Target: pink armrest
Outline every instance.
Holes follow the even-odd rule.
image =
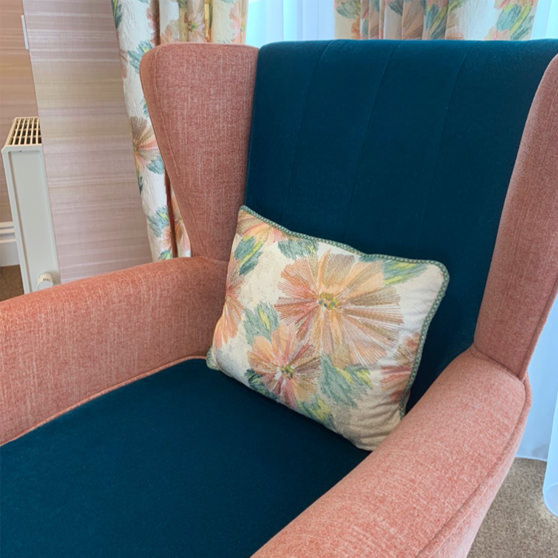
[[[0,444],[5,442],[102,393],[188,358],[205,356],[210,344],[213,330],[222,309],[225,289],[226,262],[197,257],[149,264],[23,296],[0,303]]]
[[[529,406],[529,391],[515,375],[471,349],[452,362],[417,405],[387,439],[360,465],[332,489],[299,516],[256,553],[256,557],[337,557],[465,557],[483,518],[513,459]]]

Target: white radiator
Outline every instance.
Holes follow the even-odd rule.
[[[19,117],[14,120],[2,152],[11,211],[16,236],[18,256],[25,294],[59,283],[59,271],[43,157],[40,128],[38,117]]]

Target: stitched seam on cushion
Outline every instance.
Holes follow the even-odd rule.
[[[323,57],[333,42],[334,41],[329,41],[324,47],[312,71],[312,74],[309,81],[301,111],[301,116],[294,145],[294,153],[288,185],[285,190],[286,192],[281,213],[281,221],[284,222],[285,212],[288,204],[293,183],[295,164],[297,160],[298,147],[300,140],[305,113],[309,98],[311,88],[318,68]]]
[[[468,518],[473,511],[473,507],[469,510],[466,509],[476,496],[484,494],[488,489],[488,480],[492,478],[503,464],[512,440],[517,432],[521,421],[527,408],[528,400],[524,382],[520,382],[524,385],[524,403],[513,430],[507,438],[507,442],[487,474],[484,475],[473,491],[455,512],[438,530],[424,546],[417,552],[416,557],[425,556],[430,546],[434,544],[436,540],[446,528],[450,531],[439,541],[436,549],[430,549],[434,552],[438,551],[443,544]],[[450,530],[448,526],[454,519],[456,517],[456,525]],[[461,515],[461,519],[457,519]],[[432,556],[431,552],[428,556]]]
[[[155,100],[160,123],[165,140],[169,148],[171,160],[174,167],[175,175],[178,175],[178,167],[174,152],[171,146],[170,137],[168,131],[165,117],[159,105],[160,103],[160,97],[158,87],[158,77],[159,73],[157,65],[158,58],[161,50],[156,50],[153,55],[153,59],[152,63],[153,69],[152,73],[153,77],[153,84],[155,95]],[[191,232],[188,232],[188,236],[191,242],[191,247],[194,247],[196,244],[201,247],[202,245],[200,236],[195,225],[193,227],[197,242],[194,242],[191,236]],[[191,211],[187,208],[188,214]],[[203,247],[201,251],[203,254]],[[196,255],[193,252],[192,255]]]
[[[150,376],[156,373],[176,365],[190,360],[205,359],[205,355],[189,355],[191,356],[182,357],[150,370],[146,371],[108,387],[85,398],[61,411],[55,413],[37,423],[2,443],[0,448],[14,441],[36,429],[69,412],[92,400],[96,399],[101,396],[139,380]]]
[[[160,116],[161,127],[164,135],[164,138],[168,145],[170,154],[176,175],[178,172],[178,166],[174,152],[170,146],[172,145],[168,131],[165,117],[159,106],[159,101],[160,97],[158,89],[158,78],[159,72],[156,65],[157,60],[161,51],[160,49],[154,52],[153,59],[153,72],[154,76],[153,83],[158,111]],[[195,231],[196,241],[191,237],[191,232],[188,232],[191,242],[191,246],[193,247],[197,245],[202,253],[207,252],[207,247],[204,246],[201,235],[199,233],[195,225],[193,225],[193,230]],[[191,205],[188,201],[187,211],[190,213],[189,205]],[[193,252],[192,255],[196,255]]]
[[[475,342],[473,342],[469,349],[471,353],[474,357],[485,361],[495,367],[499,370],[517,379],[519,379],[517,375],[511,369],[507,367],[502,363],[494,359],[485,353],[476,346]]]
[[[349,214],[355,194],[356,187],[356,183],[361,175],[360,170],[364,157],[364,147],[370,128],[372,122],[372,118],[376,111],[377,104],[380,91],[384,81],[387,70],[395,53],[399,48],[400,44],[398,43],[392,47],[390,53],[385,62],[380,79],[377,86],[375,99],[370,109],[366,126],[356,169],[356,175],[353,181],[353,186],[347,206],[347,214],[345,217],[345,226],[342,237],[344,242],[345,240],[349,223]]]
[[[429,186],[428,194],[423,197],[426,199],[430,199],[430,195],[434,182],[433,178],[437,173],[440,167],[440,150],[442,145],[448,122],[448,114],[457,89],[457,85],[462,73],[465,64],[469,57],[472,47],[469,46],[464,56],[459,69],[456,75],[447,106],[445,112],[443,125],[440,133],[436,155],[436,163],[431,175],[431,179],[429,182],[428,180]],[[423,224],[426,218],[426,213],[430,206],[428,203],[423,209],[421,219],[421,223],[417,230],[417,233],[424,230]],[[420,244],[422,233],[418,243]]]

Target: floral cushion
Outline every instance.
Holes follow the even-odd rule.
[[[438,262],[365,254],[345,245],[292,232],[260,216],[245,206],[239,212],[237,229],[228,270],[225,305],[215,330],[212,346],[208,354],[208,366],[221,371],[259,392],[319,422],[344,436],[363,449],[373,450],[401,420],[412,383],[418,367],[427,329],[447,287],[448,275],[446,268]]]

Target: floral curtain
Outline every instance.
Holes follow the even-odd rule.
[[[337,38],[369,39],[442,39],[515,40],[528,39],[531,34],[538,0],[335,0],[335,34]]]
[[[148,237],[153,260],[158,260],[190,255],[190,246],[186,230],[171,188],[166,179],[164,167],[156,142],[139,78],[139,64],[143,54],[155,46],[180,41],[234,43],[244,43],[247,8],[247,0],[111,0],[114,19],[119,43],[125,100],[130,123],[138,184],[148,228]]]

